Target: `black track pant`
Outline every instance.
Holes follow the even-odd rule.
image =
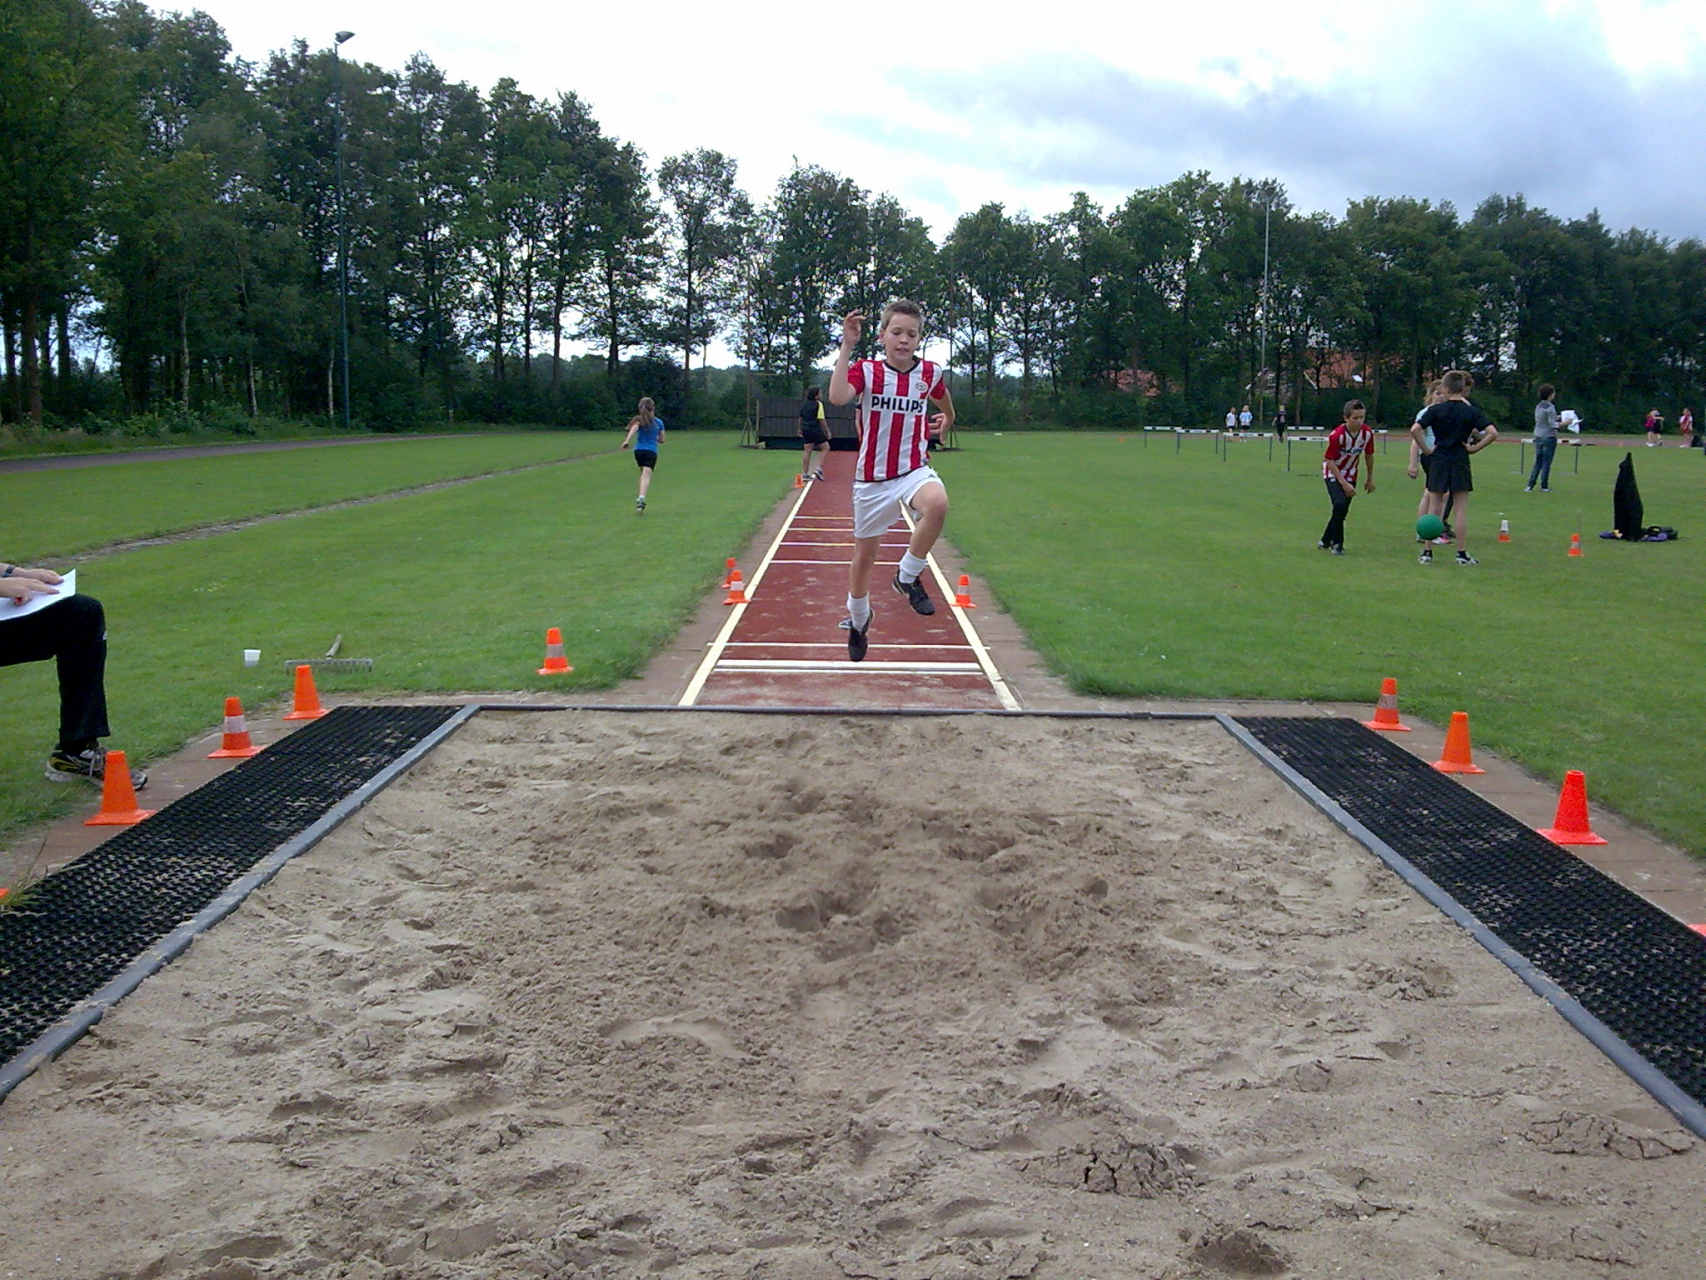
[[[1352,495],[1345,492],[1338,482],[1328,478],[1325,483],[1332,506],[1332,514],[1322,535],[1321,542],[1328,547],[1343,545],[1345,519],[1352,501]]]
[[[103,607],[97,599],[79,593],[21,619],[0,620],[0,667],[55,658],[57,665],[61,707],[58,748],[74,753],[96,745],[99,738],[109,735],[104,687],[104,670],[107,648]]]

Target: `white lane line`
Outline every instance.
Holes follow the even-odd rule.
[[[831,560],[797,559],[786,557],[778,557],[773,563],[787,565],[847,565],[847,560]],[[901,563],[899,559],[892,560],[878,560],[874,564],[886,566],[897,566]]]
[[[801,659],[797,660],[743,659],[724,658],[718,665],[720,671],[786,672],[833,671],[906,673],[917,674],[983,674],[983,668],[976,662],[946,662],[862,661]]]
[[[927,558],[927,562],[935,577],[946,603],[959,623],[963,634],[976,656],[978,662],[1004,709],[1014,711],[1021,710],[1021,705],[994,663],[966,611],[953,604],[956,589],[948,580],[932,552]],[[910,527],[913,523],[909,512],[903,506],[903,516]]]
[[[744,647],[771,648],[823,648],[840,650],[845,647],[842,642],[731,642],[724,647],[730,649]],[[944,643],[940,644],[914,644],[873,642],[870,647],[872,653],[881,650],[901,650],[905,649],[958,652],[963,650],[968,652],[972,651],[970,646]]]
[[[731,607],[730,615],[714,640],[678,703],[681,707],[694,705],[709,676],[714,669],[747,606],[742,603]],[[769,566],[806,497],[812,491],[807,487],[800,490],[793,506],[753,575],[747,589],[749,600]]]

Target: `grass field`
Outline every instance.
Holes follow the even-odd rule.
[[[0,556],[28,562],[45,556],[73,554],[117,542],[260,515],[311,508],[445,480],[518,468],[616,448],[621,439],[606,433],[556,432],[525,435],[434,438],[371,437],[358,443],[207,457],[172,458],[166,451],[149,460],[44,471],[0,473]]]
[[[1443,547],[1432,567],[1418,565],[1412,524],[1421,482],[1407,480],[1401,437],[1376,456],[1376,493],[1358,495],[1349,517],[1344,558],[1314,548],[1329,513],[1316,444],[1295,447],[1290,473],[1264,440],[1233,442],[1223,461],[1208,437],[1188,437],[1176,453],[1172,436],[1009,435],[977,439],[942,463],[955,504],[948,532],[1054,667],[1082,691],[1105,694],[1346,700],[1372,703],[1382,676],[1398,677],[1404,709],[1443,724],[1454,709],[1470,712],[1474,741],[1556,779],[1569,767],[1587,771],[1592,798],[1650,826],[1697,854],[1706,853],[1706,794],[1698,775],[1706,698],[1696,665],[1706,567],[1691,540],[1706,488],[1706,463],[1698,451],[1633,449],[1648,523],[1678,526],[1685,540],[1661,545],[1607,543],[1596,536],[1611,525],[1611,491],[1622,450],[1602,446],[1560,453],[1550,494],[1524,493],[1517,446],[1500,444],[1476,457],[1469,532],[1479,566],[1459,569]],[[1585,556],[1565,554],[1581,512]],[[1496,542],[1501,513],[1511,521],[1512,542]]]
[[[1546,776],[1586,769],[1593,799],[1706,854],[1706,799],[1694,775],[1706,701],[1692,663],[1705,572],[1689,539],[1706,485],[1706,463],[1696,451],[1634,449],[1649,521],[1682,528],[1680,544],[1629,546],[1601,542],[1619,450],[1599,446],[1559,458],[1552,495],[1522,493],[1515,445],[1479,454],[1470,528],[1479,567],[1418,566],[1411,531],[1419,483],[1406,480],[1401,439],[1376,458],[1377,493],[1356,498],[1343,559],[1314,550],[1328,512],[1316,445],[1298,444],[1289,474],[1263,441],[1234,442],[1223,461],[1209,439],[1112,434],[965,435],[966,448],[940,461],[955,504],[948,533],[1054,666],[1083,692],[1117,695],[1300,698],[1372,702],[1382,676],[1398,677],[1405,711],[1441,722],[1455,709],[1470,712],[1477,746],[1511,755]],[[327,677],[327,692],[473,692],[605,686],[636,670],[666,643],[789,484],[792,458],[735,449],[733,435],[672,435],[646,517],[632,516],[633,462],[621,454],[104,557],[83,566],[79,583],[109,608],[114,745],[155,756],[216,725],[223,696],[239,693],[251,707],[289,692],[283,660],[319,654],[341,632],[346,655],[377,659],[372,675]],[[124,537],[417,484],[499,456],[522,466],[538,447],[614,448],[617,435],[434,441],[224,459],[226,481],[210,502],[204,472],[189,461],[145,464],[132,496],[103,469],[7,476],[0,554],[40,559]],[[57,812],[67,798],[38,774],[54,718],[53,670],[38,663],[3,673],[7,712],[0,724],[0,832]],[[563,626],[575,675],[556,685],[534,675],[546,625]],[[61,512],[64,503],[107,523],[97,536]],[[1582,511],[1585,557],[1564,555]],[[27,512],[53,511],[57,532],[41,533]],[[261,668],[241,668],[242,647],[263,649]],[[1494,541],[1501,512],[1512,521],[1513,542]]]
[[[633,673],[672,637],[790,483],[788,461],[758,467],[730,434],[672,434],[643,519],[633,513],[635,466],[627,453],[485,479],[452,488],[101,557],[79,570],[79,588],[103,600],[110,624],[108,687],[115,746],[143,759],[165,753],[218,722],[224,696],[238,695],[249,708],[289,694],[286,660],[320,655],[340,632],[345,656],[375,658],[375,671],[321,676],[321,692],[558,690],[605,686]],[[53,665],[41,662],[4,670],[6,714],[0,722],[0,832],[57,813],[69,802],[65,790],[39,776],[57,717]],[[442,456],[433,441],[374,451],[334,450],[351,473],[323,472],[323,492],[345,494],[362,486],[355,459],[382,461],[390,478],[400,475],[397,448]],[[535,675],[547,626],[562,626],[574,674],[549,680]],[[189,461],[145,464],[154,497],[163,500],[199,468]],[[67,476],[105,487],[111,480],[97,469],[6,477],[65,486]],[[246,459],[269,476],[276,458],[303,459],[321,450]],[[241,649],[261,648],[261,667],[244,669]],[[592,438],[614,450],[619,434]]]

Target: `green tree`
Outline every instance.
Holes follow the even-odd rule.
[[[661,253],[655,211],[650,202],[644,156],[635,146],[606,139],[598,147],[590,170],[585,267],[582,272],[578,304],[583,319],[576,336],[600,342],[604,348],[607,377],[616,379],[624,349],[645,344],[648,336],[649,289],[658,277]]]
[[[121,142],[124,107],[110,35],[84,0],[34,0],[0,5],[0,310],[17,317],[17,354],[21,355],[21,408],[36,425],[42,423],[44,303],[57,302],[62,314],[74,289],[76,255],[98,230],[101,188]],[[8,347],[14,328],[7,322]]]
[[[865,194],[855,183],[818,167],[797,165],[781,179],[766,215],[768,261],[762,275],[778,293],[772,308],[782,317],[785,346],[782,354],[791,384],[804,385],[815,363],[839,339],[839,325],[830,323],[839,306],[850,306],[869,230]],[[868,324],[866,340],[868,351],[874,326]]]
[[[658,183],[666,208],[662,283],[664,295],[656,331],[661,340],[682,353],[682,396],[685,405],[689,392],[693,352],[706,346],[722,329],[734,301],[735,261],[747,244],[753,213],[750,199],[738,187],[736,161],[714,150],[699,150],[666,159],[659,167]]]

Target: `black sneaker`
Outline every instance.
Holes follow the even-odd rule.
[[[853,662],[863,662],[868,650],[868,634],[871,622],[869,618],[863,628],[855,627],[850,618],[844,620],[838,625],[848,632],[848,659]]]
[[[1346,555],[1344,549],[1341,545],[1335,545],[1329,548],[1333,555],[1340,556]]]
[[[636,514],[643,515],[646,509],[647,501],[644,495],[636,498],[635,504]]]
[[[1420,553],[1418,558],[1420,563],[1424,565],[1432,564],[1433,558],[1433,552],[1431,546],[1426,546]]]
[[[104,783],[105,751],[97,748],[77,753],[68,753],[57,749],[51,754],[47,763],[45,775],[48,780],[58,782],[83,781],[99,784]],[[130,772],[133,789],[140,790],[146,786],[147,776],[145,771],[133,768]]]
[[[1459,565],[1477,565],[1479,562],[1465,551],[1457,551],[1455,558],[1455,563]]]
[[[896,592],[907,597],[909,604],[916,613],[926,616],[934,615],[935,610],[934,602],[928,595],[920,579],[908,584],[902,582],[897,572],[892,584]]]

